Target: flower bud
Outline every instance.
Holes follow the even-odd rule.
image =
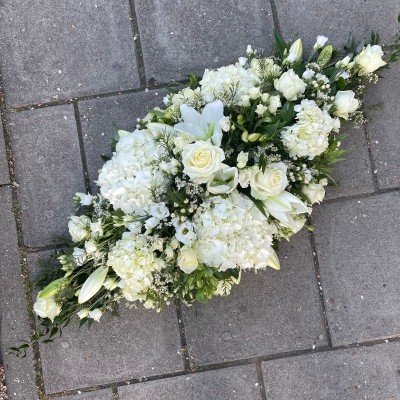
[[[259,133],[253,133],[248,136],[248,141],[251,142],[256,142],[261,136],[261,134]]]
[[[108,271],[108,267],[100,267],[94,271],[85,282],[82,287],[79,293],[78,299],[78,303],[81,304],[91,299],[101,288],[106,278]]]
[[[249,134],[247,130],[243,131],[243,132],[241,136],[242,141],[247,143],[248,142]]]
[[[292,45],[289,50],[289,53],[285,61],[286,61],[291,64],[297,61],[301,60],[303,53],[303,47],[301,39],[299,37]]]

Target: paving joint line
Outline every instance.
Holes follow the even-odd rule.
[[[380,189],[377,191],[366,193],[347,196],[340,197],[329,199],[324,200],[322,204],[319,206],[325,206],[323,205],[334,203],[351,200],[357,200],[366,198],[370,198],[389,193],[395,193],[400,191],[400,187],[392,187],[394,188],[390,188]]]
[[[91,191],[90,177],[89,175],[87,159],[85,149],[81,122],[80,113],[78,105],[79,104],[75,101],[73,104],[74,112],[76,123],[79,143],[81,159],[83,171],[85,187],[87,193],[90,193]]]
[[[183,376],[198,374],[204,372],[227,368],[260,363],[270,361],[283,359],[305,355],[317,354],[357,348],[372,347],[379,344],[400,342],[400,335],[345,345],[336,346],[332,347],[327,345],[318,347],[314,349],[310,348],[290,351],[261,356],[212,363],[199,366],[194,371],[187,371],[183,370],[140,378],[127,379],[122,381],[106,384],[67,390],[55,393],[47,394],[48,398],[57,398],[62,396],[78,394],[78,392],[91,392],[97,390],[115,387],[120,387],[148,382]]]
[[[364,124],[363,127],[364,134],[367,144],[368,152],[371,168],[373,182],[375,190],[375,191],[379,191],[379,183],[376,171],[377,171],[375,161],[372,152],[371,141],[368,129],[367,124]]]
[[[146,78],[145,65],[144,61],[139,28],[137,15],[134,0],[129,0],[130,12],[131,16],[130,17],[133,36],[135,51],[137,67],[140,80],[141,86],[145,86],[147,81]]]
[[[177,319],[180,337],[181,347],[181,352],[184,368],[184,370],[191,373],[194,369],[191,362],[189,348],[188,348],[186,332],[181,304],[182,303],[178,300],[175,301],[176,309]]]
[[[8,114],[6,108],[1,69],[0,70],[0,110],[6,149],[6,155],[9,172],[9,176],[11,181],[12,207],[16,226],[17,236],[17,241],[21,274],[25,295],[25,302],[28,319],[29,329],[28,333],[30,337],[33,356],[36,389],[39,399],[46,400],[39,346],[37,339],[37,331],[34,313],[33,312],[32,289],[29,274],[29,270],[24,249],[24,242],[19,201],[17,187],[13,154],[8,122]]]
[[[257,378],[259,386],[260,392],[261,400],[267,400],[265,385],[264,380],[261,363],[260,361],[257,361],[255,365],[256,366]]]
[[[275,0],[269,0],[270,5],[271,9],[273,22],[275,30],[281,35],[282,35],[282,33],[279,19],[277,7]]]
[[[318,289],[320,302],[321,304],[325,327],[326,335],[329,347],[332,347],[332,342],[330,329],[329,324],[327,311],[325,303],[325,297],[323,291],[323,287],[321,278],[319,261],[318,256],[316,243],[315,236],[313,232],[309,232],[309,238],[312,252],[314,269],[315,274],[317,282]],[[312,221],[310,216],[308,219],[308,223],[312,226]]]

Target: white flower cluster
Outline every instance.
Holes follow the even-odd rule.
[[[340,120],[332,118],[326,110],[321,110],[313,100],[306,99],[294,108],[297,113],[296,119],[299,121],[281,132],[281,138],[283,143],[288,150],[291,157],[306,157],[310,160],[323,153],[328,147],[329,132],[333,131],[337,132],[340,127]]]
[[[111,160],[107,161],[99,172],[99,177],[97,183],[100,187],[100,192],[113,206],[115,210],[120,209],[126,214],[131,214],[144,215],[148,212],[151,205],[149,199],[154,197],[153,195],[154,189],[160,194],[164,192],[167,184],[166,178],[163,172],[158,166],[157,162],[163,155],[163,151],[161,147],[156,145],[152,137],[148,131],[142,130],[136,130],[133,132],[123,136],[117,144],[116,149]]]
[[[162,270],[165,266],[164,261],[155,255],[153,247],[149,244],[149,240],[146,236],[130,232],[126,232],[113,248],[108,255],[107,265],[113,268],[115,272],[121,279],[118,286],[122,288],[122,292],[127,301],[143,300],[145,291],[153,285],[153,272]]]
[[[101,193],[96,195],[77,193],[74,200],[80,205],[79,213],[71,217],[68,225],[73,245],[70,250],[59,257],[64,276],[52,282],[39,293],[34,309],[39,316],[58,322],[68,319],[73,309],[81,320],[99,320],[104,311],[114,309],[116,302],[123,298],[130,302],[141,301],[145,307],[159,309],[174,296],[187,303],[208,301],[215,294],[227,295],[234,284],[239,283],[242,270],[281,267],[274,249],[281,238],[288,239],[303,227],[314,204],[323,201],[330,165],[340,159],[340,138],[336,135],[340,127],[340,119],[361,120],[359,95],[367,82],[375,81],[377,76],[374,72],[385,65],[382,49],[377,45],[368,45],[337,61],[331,60],[336,54],[325,36],[318,36],[311,55],[303,59],[303,43],[299,38],[290,46],[277,38],[279,54],[269,58],[260,56],[249,46],[245,57],[240,57],[237,63],[212,70],[206,70],[201,80],[191,75],[189,86],[177,92],[173,91],[163,99],[167,108],[150,110],[146,117],[139,120],[135,132],[118,131],[116,147],[112,157],[100,170],[97,183]]]
[[[276,227],[268,222],[265,217],[248,197],[247,197],[234,190],[229,196],[224,198],[219,196],[211,197],[204,202],[194,216],[193,221],[195,225],[198,238],[194,247],[200,262],[223,271],[229,268],[234,268],[238,266],[243,269],[256,268],[254,269],[264,268],[269,264],[270,258],[274,253],[272,246],[273,235],[277,233]]]
[[[200,80],[201,90],[204,100],[208,103],[218,99],[222,100],[227,104],[233,104],[237,105],[241,103],[243,95],[248,95],[249,91],[260,83],[259,78],[255,73],[250,70],[246,69],[239,65],[230,65],[216,70],[210,70],[206,69],[201,81]]]

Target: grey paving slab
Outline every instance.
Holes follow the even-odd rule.
[[[67,396],[57,397],[57,399],[62,400],[113,400],[113,398],[112,393],[110,389],[106,389],[102,390],[98,390],[91,392],[81,392],[75,395],[71,395]]]
[[[79,328],[76,320],[63,330],[62,337],[49,344],[42,344],[40,348],[45,388],[50,393],[122,381],[170,372],[174,372],[183,369],[180,340],[175,307],[169,306],[160,313],[142,308],[130,309],[121,304],[120,317],[104,315],[99,323],[94,324],[89,330],[86,326]],[[47,259],[50,252],[30,253],[27,258],[33,277],[37,272],[38,261]]]
[[[235,62],[239,56],[244,56],[248,44],[252,44],[254,48],[272,49],[272,34],[273,22],[269,3],[261,0],[219,0],[213,1],[179,0],[172,3],[167,0],[139,0],[135,2],[147,79],[154,79],[161,82],[167,82],[173,79],[181,79],[188,73],[202,74],[205,68],[211,68]]]
[[[2,353],[2,359],[5,367],[9,399],[28,400],[39,399],[36,391],[33,355],[29,349],[25,358],[20,358],[7,353],[10,347],[21,344],[21,340],[29,340],[29,324],[20,264],[17,242],[17,235],[15,221],[12,211],[12,204],[11,189],[3,186],[0,190],[0,273],[0,322],[1,326],[0,349]]]
[[[39,246],[53,243],[58,235],[68,235],[67,218],[73,211],[72,197],[76,191],[84,191],[83,174],[75,117],[72,105],[65,105],[15,113],[9,116],[11,137],[19,196],[25,244],[31,246]]]
[[[344,160],[332,165],[333,169],[331,175],[339,186],[328,186],[326,199],[350,196],[365,193],[370,193],[374,191],[373,174],[370,163],[367,144],[363,128],[361,127],[357,129],[348,124],[343,124],[341,132],[348,136],[342,141],[341,149],[345,149],[349,151],[344,155]]]
[[[318,353],[270,361],[262,363],[267,399],[280,400],[309,400],[313,399],[320,400],[399,400],[400,387],[399,380],[400,347],[399,343],[389,343],[370,347],[358,348]]]
[[[282,271],[269,269],[256,273],[248,272],[243,274],[241,284],[233,289],[229,297],[216,299],[204,306],[184,307],[184,318],[189,348],[195,363],[200,365],[219,361],[250,357],[281,352],[322,346],[327,344],[323,319],[314,271],[312,255],[307,232],[303,232],[291,239],[290,243],[283,243],[280,253]]]
[[[254,365],[220,369],[202,373],[159,380],[139,384],[124,386],[118,388],[119,396],[120,400],[172,400],[208,400],[212,399],[225,400],[237,399],[244,400],[261,400],[260,389],[260,385],[257,378],[256,370]]]
[[[385,42],[397,33],[397,16],[400,10],[398,0],[388,0],[384,2],[377,2],[373,0],[338,0],[334,2],[327,0],[321,0],[317,2],[313,0],[277,0],[276,5],[280,24],[284,38],[293,39],[299,36],[304,39],[305,46],[310,48],[315,42],[318,35],[323,35],[328,37],[331,43],[342,49],[351,31],[358,41],[365,37],[369,38],[372,30],[377,31]]]
[[[146,114],[148,109],[163,105],[162,104],[163,97],[167,94],[165,89],[150,91],[90,100],[79,102],[79,106],[85,150],[88,164],[89,173],[91,180],[96,180],[98,176],[98,171],[104,162],[101,158],[101,154],[111,155],[110,145],[113,136],[112,127],[113,124],[124,130],[133,131],[137,123],[137,118],[143,118]]]
[[[6,149],[4,139],[2,124],[1,120],[0,122],[0,184],[6,184],[10,181],[7,161],[6,154]]]
[[[347,200],[319,206],[311,216],[315,227],[316,241],[323,289],[331,331],[333,345],[353,343],[398,335],[400,331],[400,294],[398,284],[400,280],[399,260],[400,256],[400,216],[399,211],[400,193],[393,192],[355,200]]]
[[[372,151],[375,162],[376,171],[380,188],[400,187],[400,105],[398,100],[400,95],[400,64],[395,64],[389,70],[385,70],[382,74],[385,79],[381,79],[376,86],[370,86],[366,97],[367,113],[371,120],[367,126],[370,137]],[[375,110],[368,110],[368,106],[379,105],[383,106]]]
[[[77,2],[72,0],[57,2],[46,0],[39,3],[28,0],[3,0],[1,5],[0,12],[2,23],[0,27],[2,62],[2,68],[7,104],[15,106],[22,103],[33,103],[97,93],[109,92],[138,87],[139,81],[135,59],[134,42],[131,27],[129,2],[125,1],[94,0]]]

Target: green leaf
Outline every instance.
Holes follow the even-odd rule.
[[[275,30],[273,31],[276,44],[278,50],[282,57],[284,54],[285,50],[288,50],[288,46],[278,31]]]
[[[164,112],[163,112],[159,110],[152,109],[148,109],[147,112],[153,115],[154,115],[159,118],[165,118],[165,116]]]
[[[355,53],[355,54],[359,54],[363,49],[365,45],[365,40],[364,40],[360,42],[356,48]]]
[[[379,34],[373,31],[371,33],[371,44],[376,45],[378,45],[380,42],[380,38]]]
[[[101,159],[105,162],[106,162],[112,159],[111,158],[111,157],[104,154],[101,154]]]
[[[282,108],[279,114],[280,118],[281,119],[288,123],[292,121],[294,116],[294,105],[292,102],[288,101]]]
[[[346,80],[342,77],[340,77],[337,81],[336,83],[338,91],[339,90],[343,90],[346,86],[347,85]]]
[[[348,40],[345,46],[344,47],[345,50],[349,52],[352,52],[354,47],[354,37],[352,33],[350,33],[349,36]]]
[[[317,60],[318,64],[322,67],[326,66],[328,64],[332,57],[333,51],[333,46],[331,45],[327,45],[329,46],[324,47],[319,55]]]

